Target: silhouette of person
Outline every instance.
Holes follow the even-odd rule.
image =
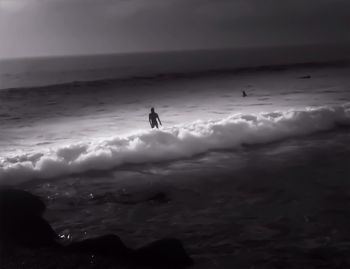
[[[242,94],[242,96],[245,97],[248,95],[246,93],[243,89]]]
[[[151,113],[149,115],[149,121],[152,128],[156,127],[159,128],[158,125],[157,119],[159,121],[160,125],[162,125],[161,121],[157,113],[155,113],[153,106],[151,109]]]

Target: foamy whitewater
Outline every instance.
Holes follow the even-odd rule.
[[[7,184],[11,185],[38,179],[46,180],[95,171],[105,171],[114,170],[128,164],[139,164],[158,163],[191,158],[197,155],[219,150],[233,151],[251,145],[271,143],[289,138],[308,135],[349,125],[350,119],[349,68],[345,66],[302,66],[290,68],[286,66],[276,71],[270,68],[240,72],[223,72],[192,74],[198,64],[184,71],[189,73],[179,76],[173,75],[130,78],[123,80],[108,80],[67,83],[73,80],[64,69],[68,60],[74,63],[73,59],[54,60],[52,65],[42,59],[25,62],[27,66],[32,66],[36,70],[33,74],[17,71],[16,80],[7,79],[3,72],[4,85],[21,85],[25,88],[5,89],[0,90],[0,122],[2,129],[0,136],[0,184]],[[158,130],[151,130],[148,121],[148,114],[151,107],[155,107],[164,125]],[[41,78],[48,83],[56,75],[65,77],[55,82],[66,83],[51,86],[26,88]],[[88,77],[92,70],[86,68],[71,74]],[[152,55],[136,55],[130,63],[152,58]],[[180,68],[182,63],[179,59],[176,69],[168,67],[163,70],[172,72]],[[101,65],[106,59],[102,57],[99,64],[98,57],[90,62]],[[99,70],[98,74],[105,72],[118,69],[109,67]],[[120,68],[125,68],[127,56],[123,56]],[[84,56],[79,63],[75,63],[75,67],[84,66]],[[249,93],[245,99],[241,96],[242,89]],[[159,61],[157,68],[161,67],[166,61]],[[201,58],[202,53],[194,56],[195,60]],[[45,66],[51,66],[48,71],[42,70]],[[169,59],[175,59],[177,54],[171,55]],[[147,64],[141,68],[147,70]],[[15,72],[8,68],[6,72]]]
[[[267,143],[291,137],[315,133],[350,124],[350,103],[339,106],[312,108],[306,108],[302,110],[277,111],[265,113],[251,114],[235,114],[220,120],[198,121],[180,126],[158,130],[143,131],[127,136],[117,136],[111,139],[94,142],[88,141],[32,154],[23,154],[12,157],[2,158],[1,163],[0,177],[1,181],[11,184],[20,181],[37,178],[49,178],[95,170],[104,170],[111,169],[124,164],[137,163],[158,162],[191,157],[197,154],[206,152],[210,150],[233,149],[241,146]]]

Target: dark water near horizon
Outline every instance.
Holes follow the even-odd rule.
[[[53,85],[83,81],[93,81],[111,79],[125,79],[167,76],[174,74],[185,76],[191,76],[191,74],[210,71],[235,70],[247,69],[253,72],[255,67],[264,67],[263,69],[278,65],[288,66],[292,64],[315,63],[325,63],[350,60],[350,49],[345,46],[299,46],[295,47],[250,48],[232,49],[156,52],[146,52],[103,55],[65,56],[9,59],[0,59],[0,89],[18,88]]]

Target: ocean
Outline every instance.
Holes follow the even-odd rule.
[[[63,240],[72,241],[108,233],[116,233],[132,246],[169,236],[181,238],[200,268],[219,268],[248,265],[253,259],[256,264],[269,257],[269,263],[284,255],[275,253],[277,247],[287,249],[291,246],[303,248],[323,245],[315,238],[334,237],[334,244],[340,244],[339,237],[327,234],[336,231],[341,234],[347,221],[337,221],[341,215],[323,211],[334,205],[342,210],[335,195],[347,198],[349,185],[350,137],[350,68],[347,63],[326,59],[323,65],[314,60],[316,54],[304,62],[290,55],[282,61],[278,60],[284,53],[277,51],[274,58],[268,62],[266,54],[236,53],[224,51],[217,53],[202,52],[137,54],[116,56],[93,56],[5,60],[0,65],[0,121],[2,129],[0,136],[0,184],[25,189],[41,196],[49,206],[46,217]],[[155,108],[163,124],[159,129],[150,129],[148,118],[151,106]],[[317,220],[317,236],[305,223],[308,219]],[[167,198],[156,202],[150,198],[160,193]],[[333,226],[329,232],[329,217]],[[244,89],[248,97],[241,96]],[[304,259],[296,265],[304,265]]]

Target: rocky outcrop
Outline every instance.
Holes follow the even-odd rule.
[[[133,252],[133,260],[137,265],[155,267],[159,267],[163,268],[167,266],[171,266],[182,267],[189,266],[193,264],[193,260],[189,257],[184,248],[182,243],[178,239],[171,238],[159,240],[144,246],[138,249]]]
[[[56,238],[57,240],[57,235],[46,220],[42,216],[45,210],[45,205],[40,198],[27,192],[21,190],[7,189],[0,189],[0,240],[10,243],[18,244],[26,246],[35,246],[39,247],[46,246],[52,246],[57,245]]]
[[[66,250],[73,252],[77,252],[86,253],[91,255],[110,256],[120,259],[124,260],[128,260],[132,251],[126,247],[120,238],[116,235],[112,234],[108,234],[100,237],[83,240],[78,242],[74,242],[67,246]]]
[[[50,247],[50,252],[59,250],[57,256],[63,255],[61,253],[72,254],[85,254],[98,257],[107,257],[115,263],[130,266],[136,266],[166,268],[180,268],[194,264],[186,252],[181,241],[173,238],[158,240],[135,250],[128,248],[117,235],[109,234],[100,237],[83,240],[78,242],[74,242],[64,247],[57,242],[57,235],[49,224],[42,216],[46,208],[45,205],[40,198],[27,192],[21,190],[7,189],[0,189],[0,243],[32,248],[39,247]],[[152,200],[164,200],[164,196],[154,196]]]

